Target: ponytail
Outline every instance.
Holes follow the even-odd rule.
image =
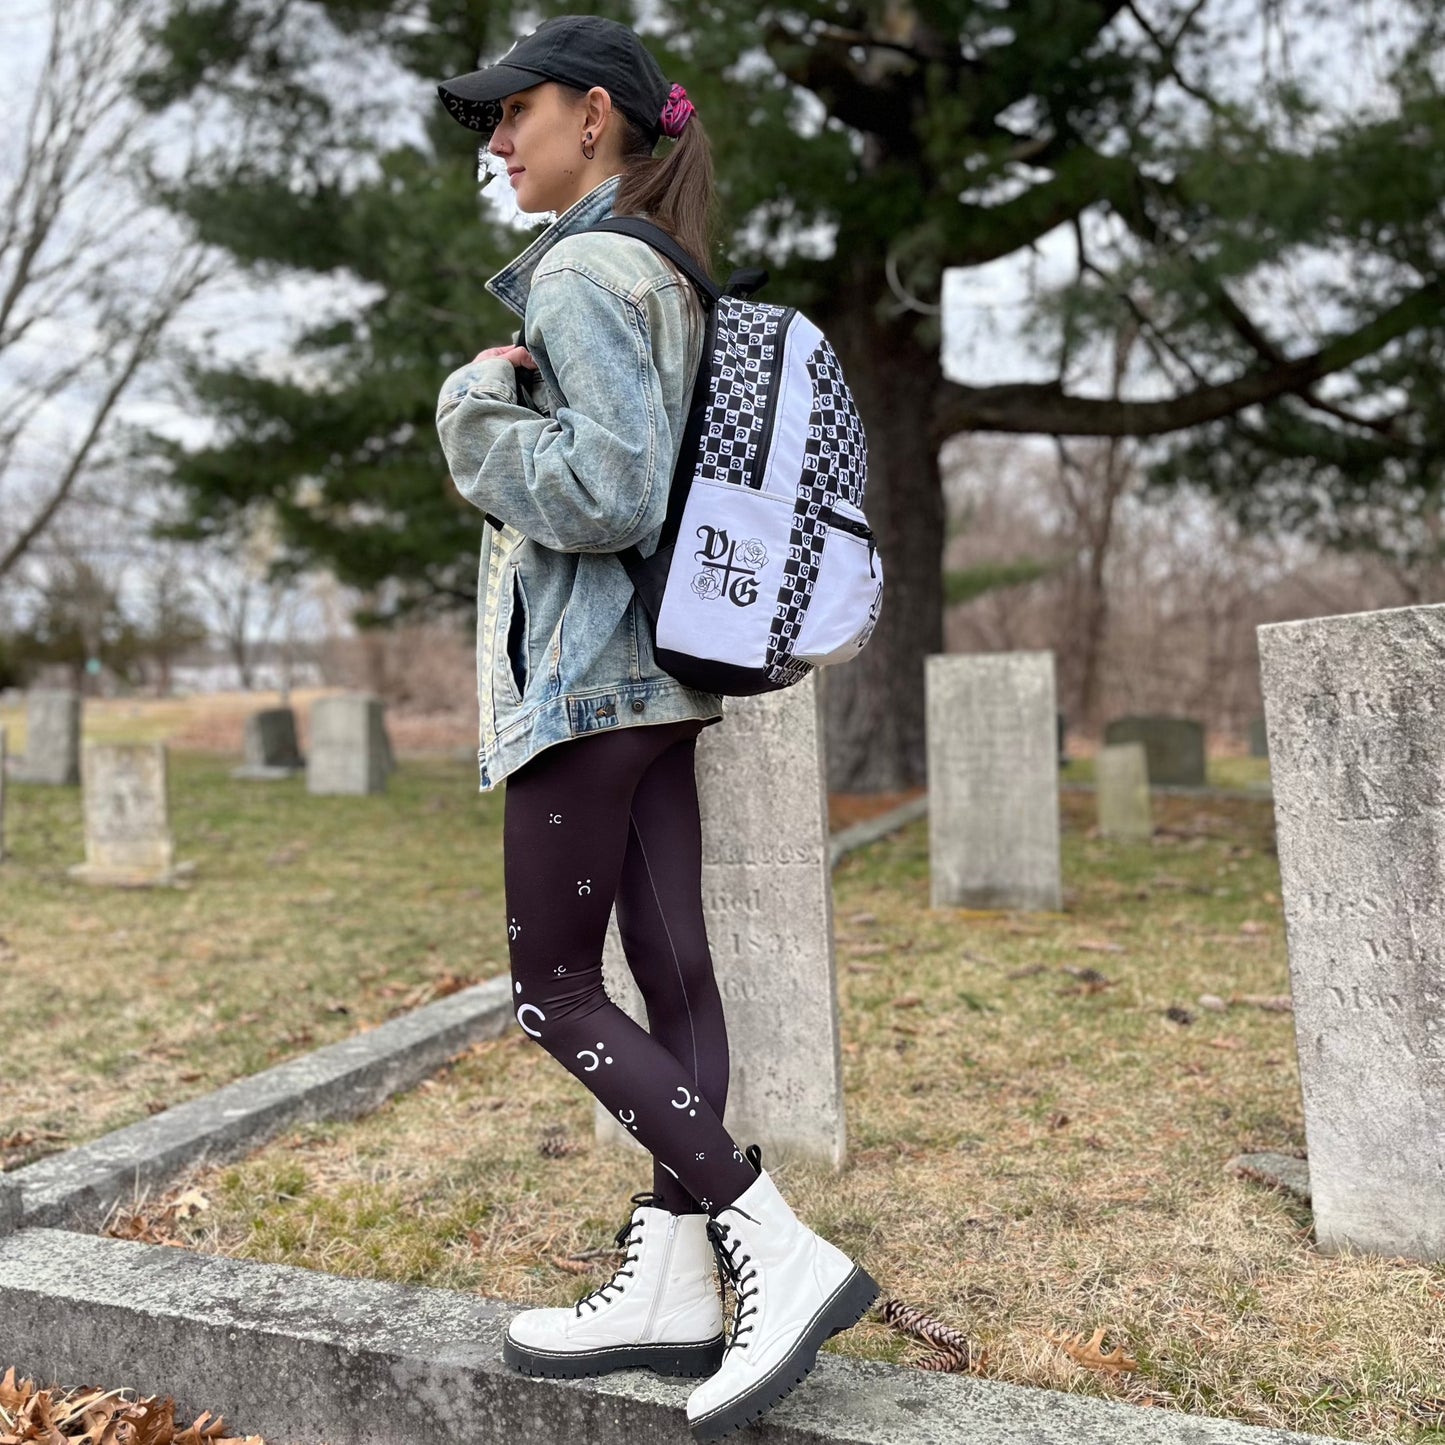
[[[711,274],[713,250],[716,239],[716,195],[710,142],[698,116],[694,112],[679,135],[660,156],[653,155],[650,140],[628,119],[623,157],[626,168],[615,204],[617,215],[645,213],[674,238],[705,272]]]

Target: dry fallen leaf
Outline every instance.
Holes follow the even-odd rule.
[[[186,1429],[177,1431],[174,1416],[175,1402],[170,1396],[124,1400],[124,1389],[102,1390],[92,1385],[68,1392],[57,1389],[37,1390],[32,1380],[18,1380],[13,1366],[0,1381],[0,1445],[266,1445],[262,1436],[227,1437],[222,1418],[205,1411]]]
[[[1124,1353],[1122,1344],[1109,1352],[1102,1351],[1101,1344],[1107,1330],[1101,1325],[1087,1342],[1081,1332],[1078,1336],[1058,1335],[1046,1332],[1049,1339],[1060,1347],[1076,1362],[1089,1368],[1113,1372],[1132,1371],[1138,1368],[1136,1361]]]
[[[586,1275],[595,1272],[595,1264],[585,1261],[576,1261],[556,1256],[550,1256],[549,1261],[554,1267],[564,1272],[575,1275]]]

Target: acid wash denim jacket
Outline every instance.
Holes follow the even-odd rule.
[[[621,177],[613,175],[562,213],[518,256],[484,285],[524,322],[511,342],[525,344],[542,376],[529,382],[503,357],[458,367],[442,384],[437,411],[438,433],[455,487],[484,514],[478,587],[477,667],[480,710],[480,791],[488,792],[531,757],[554,744],[619,727],[723,717],[723,697],[688,688],[657,667],[649,620],[616,553],[635,543],[644,557],[656,550],[704,337],[700,309],[687,304],[690,284],[645,242],[618,234],[573,234],[611,214]]]

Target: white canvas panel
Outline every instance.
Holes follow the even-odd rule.
[[[789,543],[793,506],[792,496],[783,501],[741,486],[694,481],[689,494],[658,619],[657,640],[660,647],[739,666],[762,667]]]
[[[821,330],[800,313],[796,313],[785,335],[783,370],[777,381],[773,432],[761,489],[768,495],[793,499],[797,496],[798,480],[804,468],[804,452],[813,405],[813,382],[806,362],[822,338]]]

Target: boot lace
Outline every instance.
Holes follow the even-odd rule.
[[[743,1269],[752,1263],[750,1256],[743,1252],[741,1236],[735,1238],[728,1223],[712,1217],[705,1226],[721,1274],[733,1285],[736,1301],[732,1332],[724,1356],[735,1348],[747,1348],[747,1342],[740,1337],[753,1330],[753,1325],[741,1323],[745,1318],[758,1312],[758,1306],[747,1302],[759,1294],[759,1287],[755,1285],[751,1290],[744,1288],[758,1274],[755,1266],[744,1275]],[[722,1212],[733,1210],[751,1219],[745,1212],[730,1204]]]
[[[616,1289],[620,1295],[626,1288],[617,1282],[623,1276],[631,1277],[635,1271],[624,1266],[634,1264],[639,1256],[633,1249],[640,1244],[643,1219],[634,1212],[627,1223],[614,1236],[616,1246],[629,1252],[607,1283],[576,1301],[575,1315],[579,1317],[585,1304],[595,1313],[602,1303],[611,1303],[606,1291]],[[661,1207],[662,1197],[649,1191],[631,1196],[631,1202],[636,1206],[644,1205]]]

